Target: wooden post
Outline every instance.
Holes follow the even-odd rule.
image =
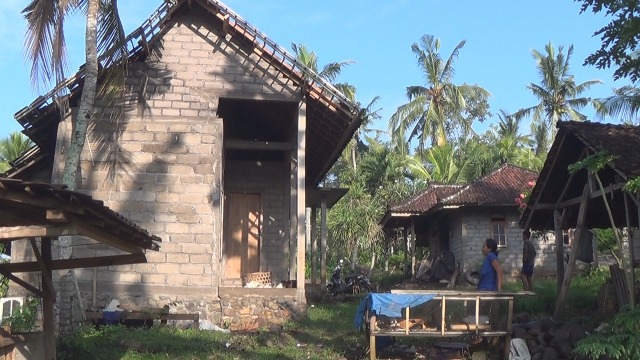
[[[376,337],[374,334],[377,319],[375,315],[370,318],[370,324],[369,328],[370,336],[369,342],[370,352],[370,360],[374,360],[377,358],[376,349]]]
[[[44,352],[45,360],[56,360],[55,332],[54,304],[56,295],[55,290],[44,286],[42,307],[43,313],[43,328]],[[48,278],[51,279],[52,275],[51,265],[52,255],[50,238],[42,238],[41,247],[42,258],[45,268],[42,272],[42,279]]]
[[[299,195],[297,192],[297,165],[296,161],[297,157],[297,151],[293,151],[290,160],[290,193],[289,202],[290,206],[289,217],[290,217],[289,224],[290,225],[289,232],[289,244],[288,248],[289,262],[289,280],[297,279],[297,266],[296,262],[297,258],[297,222],[298,218],[297,213],[297,198]]]
[[[554,212],[554,219],[555,241],[556,250],[557,280],[557,293],[559,293],[562,286],[563,279],[564,275],[564,247],[562,229],[562,224],[565,212],[564,208],[561,214],[557,208]]]
[[[404,244],[403,248],[404,252],[404,256],[403,269],[404,275],[407,275],[407,271],[406,267],[408,264],[408,258],[409,248],[408,243],[409,245],[408,238],[408,230],[405,226],[403,229],[403,240]]]
[[[513,296],[510,296],[508,302],[508,309],[506,329],[505,343],[505,347],[503,356],[504,360],[508,360],[510,353],[510,348],[512,329],[513,307],[514,305]]]
[[[441,304],[441,334],[443,337],[445,333],[446,323],[446,296],[444,295],[442,295]]]
[[[568,264],[568,267],[565,273],[556,303],[556,307],[554,313],[554,317],[558,316],[561,310],[571,282],[571,279],[575,265],[576,257],[581,238],[585,230],[585,222],[587,210],[588,199],[590,191],[588,184],[585,184],[580,202],[575,235],[571,247],[571,251]]]
[[[317,227],[317,208],[315,205],[311,210],[311,222],[310,220],[311,228],[310,234],[311,240],[311,265],[312,269],[311,274],[312,279],[311,283],[315,285],[318,280],[318,250]]]
[[[410,229],[411,253],[411,273],[412,279],[415,279],[416,273],[415,266],[416,268],[416,236],[415,225],[415,221],[412,217]]]
[[[305,277],[306,262],[305,253],[306,235],[305,228],[306,206],[306,119],[306,103],[304,98],[300,103],[298,115],[297,144],[298,144],[296,156],[297,170],[296,175],[297,227],[297,281],[298,297],[304,299]]]
[[[326,199],[323,198],[321,201],[321,226],[320,224],[321,230],[320,243],[321,269],[320,274],[321,286],[326,286],[327,266],[327,261],[326,257],[327,253],[327,245],[326,247],[328,233],[327,224],[327,206]]]
[[[634,263],[635,265],[633,240],[632,235],[630,214],[628,200],[628,194],[624,190],[622,195],[624,199],[625,213],[626,222],[627,228],[627,238],[628,240],[626,244],[627,249],[624,249],[622,255],[624,256],[624,251],[629,251],[630,259],[628,269],[624,269],[626,277],[629,287],[629,304],[631,305],[631,309],[635,307],[635,278]]]

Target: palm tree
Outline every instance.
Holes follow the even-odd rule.
[[[124,33],[117,9],[117,0],[32,0],[23,11],[28,24],[25,45],[27,56],[32,63],[31,74],[32,84],[46,86],[53,82],[58,85],[65,77],[64,71],[66,67],[66,47],[64,33],[64,24],[68,15],[78,11],[86,15],[86,36],[85,40],[86,60],[84,71],[84,83],[77,116],[73,117],[73,131],[69,148],[66,152],[65,164],[62,181],[70,189],[75,189],[80,155],[85,142],[88,125],[94,113],[94,105],[97,94],[107,94],[115,90],[114,96],[124,89],[123,74],[127,52]],[[104,69],[105,80],[99,90],[97,84],[99,65]]]
[[[626,86],[614,90],[614,95],[604,98],[594,100],[597,104],[597,118],[603,119],[607,116],[616,117],[621,117],[622,121],[634,124],[638,124],[638,113],[640,110],[640,89],[632,86]]]
[[[32,141],[18,131],[14,131],[7,138],[0,140],[0,172],[6,172],[10,167],[9,162],[16,159],[33,146]]]
[[[348,65],[353,63],[353,61],[348,60],[337,62],[332,62],[325,65],[320,70],[318,63],[318,58],[314,51],[309,50],[304,44],[298,44],[292,43],[291,46],[297,60],[306,67],[314,72],[319,76],[333,85],[345,95],[348,99],[353,101],[355,98],[355,87],[346,83],[335,83],[335,81],[340,74],[343,68]]]
[[[411,48],[417,58],[418,64],[424,74],[426,81],[426,86],[407,86],[408,103],[400,106],[390,119],[390,128],[394,143],[398,144],[405,141],[405,136],[409,130],[408,140],[418,139],[418,150],[425,150],[428,138],[434,145],[443,146],[447,141],[447,128],[458,125],[464,125],[465,121],[463,113],[467,106],[466,99],[470,97],[488,97],[489,93],[481,87],[474,85],[456,85],[452,83],[454,72],[453,64],[460,51],[465,45],[465,41],[461,41],[445,61],[440,54],[440,41],[431,35],[424,35],[419,43],[414,43]]]
[[[460,160],[456,153],[456,150],[452,144],[447,143],[441,146],[433,147],[423,153],[418,153],[413,156],[407,156],[406,161],[406,166],[417,179],[449,184],[465,183],[471,179],[470,175],[472,170],[471,158],[467,158]]]
[[[527,87],[539,101],[537,105],[519,110],[512,116],[518,119],[531,116],[533,123],[544,123],[545,127],[538,125],[537,129],[541,131],[545,128],[551,128],[554,134],[556,122],[566,120],[583,121],[588,118],[579,111],[590,103],[595,105],[591,99],[579,96],[594,85],[603,83],[598,80],[591,80],[577,84],[574,77],[570,72],[570,67],[569,63],[573,52],[573,46],[569,46],[565,55],[563,46],[559,46],[557,52],[550,41],[545,47],[545,54],[533,49],[532,55],[536,62],[536,66],[541,78],[540,84],[531,83]]]

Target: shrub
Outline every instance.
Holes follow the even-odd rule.
[[[600,333],[590,335],[578,342],[574,350],[578,354],[596,360],[604,356],[614,359],[640,359],[640,339],[637,335],[640,330],[640,310],[637,309],[623,312],[617,315],[609,325]]]

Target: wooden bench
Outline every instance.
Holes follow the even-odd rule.
[[[370,360],[376,359],[376,337],[382,336],[401,337],[434,337],[439,338],[460,336],[470,334],[486,337],[505,337],[506,344],[510,343],[512,331],[511,327],[513,312],[513,302],[514,296],[523,295],[534,295],[530,292],[507,293],[503,292],[477,292],[469,291],[465,292],[450,290],[392,290],[391,294],[407,294],[434,295],[433,299],[426,303],[439,308],[439,318],[436,323],[433,319],[418,319],[412,318],[412,309],[404,307],[404,319],[399,319],[394,328],[387,328],[379,326],[380,317],[369,313],[365,314],[370,345]],[[507,303],[505,329],[492,329],[492,324],[481,323],[480,302],[493,302],[498,301]],[[459,302],[471,302],[475,302],[475,309],[472,322],[453,322],[448,320],[451,314],[452,303]],[[508,359],[510,346],[506,345],[504,359]]]

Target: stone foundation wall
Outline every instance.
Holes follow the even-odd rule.
[[[306,302],[304,298],[299,299],[297,289],[255,289],[233,288],[220,288],[220,297],[222,308],[222,324],[227,327],[232,331],[258,329],[256,328],[272,325],[279,325],[290,319],[296,319],[304,315],[306,308]]]

